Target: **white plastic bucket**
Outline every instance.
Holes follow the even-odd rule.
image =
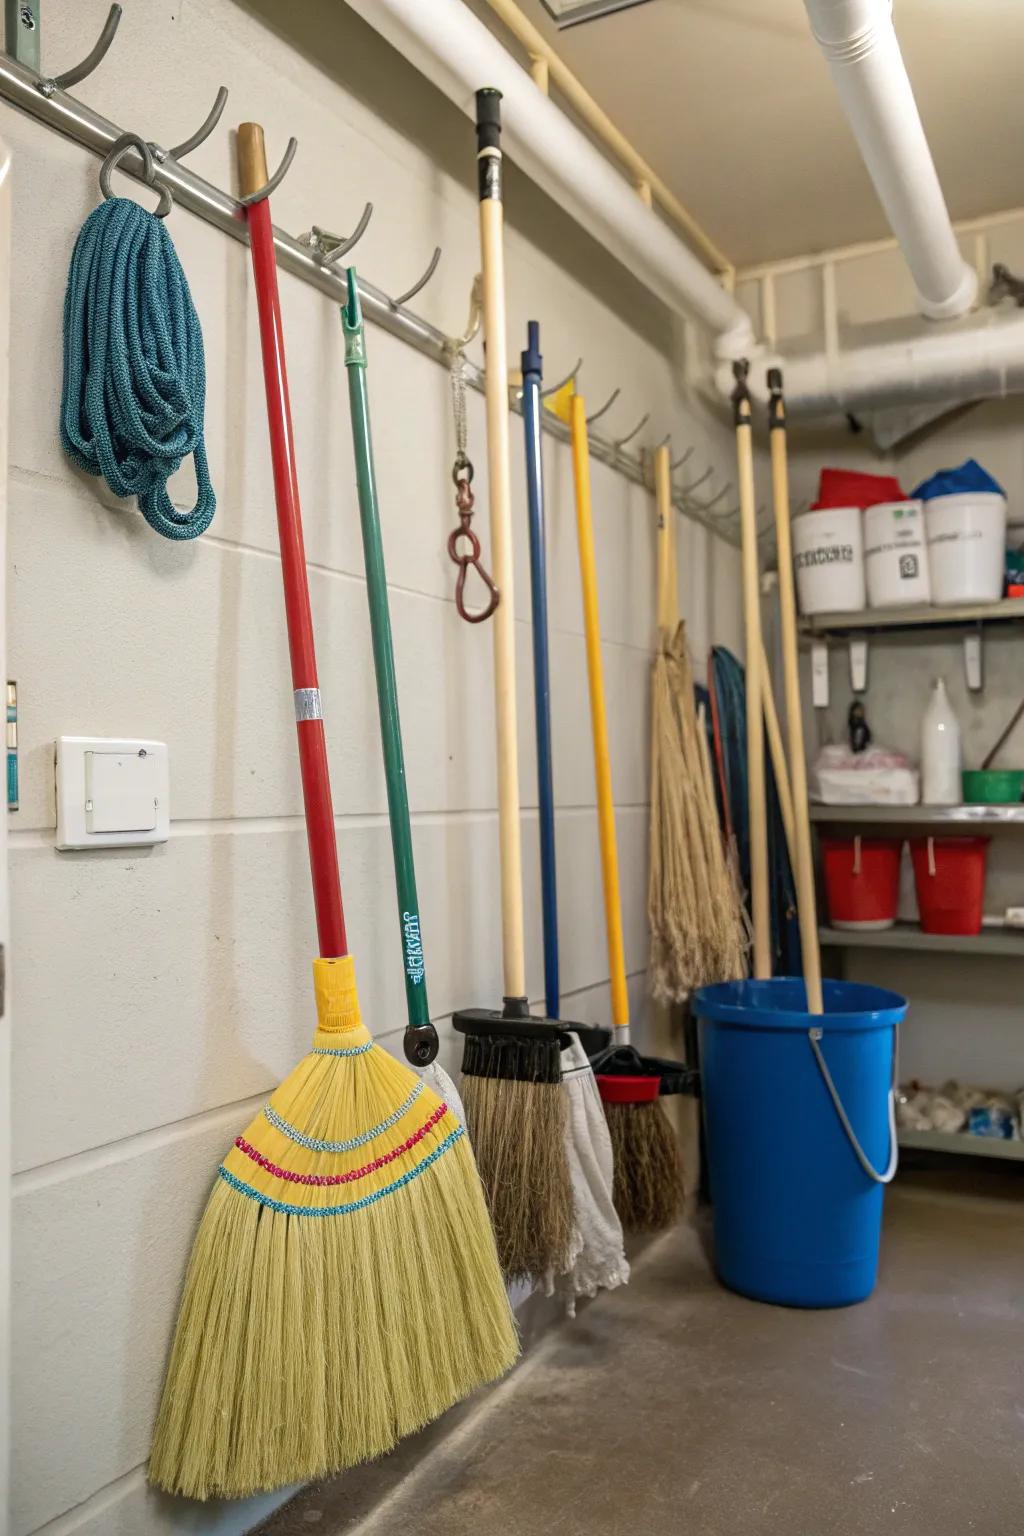
[[[925,502],[925,523],[932,583],[932,601],[938,605],[989,602],[1003,597],[1007,511],[1006,498],[998,493],[970,492],[937,497]]]
[[[868,604],[873,608],[904,606],[931,602],[931,588],[923,509],[921,501],[905,500],[873,505],[864,511],[865,572]]]
[[[858,507],[843,507],[808,511],[793,520],[792,535],[797,591],[800,610],[806,615],[862,610],[865,605],[865,591],[862,517]]]

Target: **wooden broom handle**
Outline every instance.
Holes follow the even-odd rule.
[[[678,622],[678,608],[675,583],[676,578],[675,569],[674,511],[671,488],[671,450],[666,444],[655,450],[654,473],[658,522],[657,555],[657,620],[659,629],[672,633]]]
[[[762,646],[762,697],[765,725],[787,847],[792,868],[796,869],[796,849],[793,802],[789,775],[766,655]]]
[[[612,1022],[621,1039],[628,1040],[630,1018],[622,923],[616,834],[602,660],[589,467],[589,452],[585,404],[582,396],[574,395],[571,401],[571,426],[578,541],[592,730],[599,835],[610,977]]]
[[[785,407],[783,398],[781,373],[774,369],[769,372],[771,467],[779,581],[782,652],[796,851],[794,874],[796,883],[802,955],[809,1013],[819,1014],[824,1011],[808,801],[808,792],[798,662],[797,627],[791,540]]]
[[[507,350],[503,248],[503,217],[499,110],[500,92],[477,92],[479,203],[486,372],[486,399],[491,567],[499,598],[492,622],[493,636],[504,994],[508,999],[526,996],[516,692]]]
[[[746,729],[752,925],[753,929],[753,976],[759,980],[771,977],[771,962],[766,801],[764,762],[764,735],[761,676],[763,663],[751,411],[750,395],[743,382],[734,396],[738,478],[742,541],[742,570],[745,634]]]
[[[266,185],[269,179],[266,157],[264,131],[261,125],[253,122],[245,122],[238,126],[236,152],[240,195],[245,198]]]

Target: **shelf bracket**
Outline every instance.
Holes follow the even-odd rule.
[[[973,692],[980,692],[983,688],[983,662],[981,625],[977,629],[964,635],[963,642],[964,665],[967,688]]]
[[[811,647],[812,702],[816,709],[826,709],[829,703],[829,672],[827,643],[823,640],[814,640]]]
[[[851,690],[856,694],[864,693],[867,687],[868,643],[867,638],[850,638],[848,645]]]

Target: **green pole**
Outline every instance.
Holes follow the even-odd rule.
[[[341,311],[349,394],[373,651],[404,962],[408,1023],[404,1045],[408,1059],[418,1065],[426,1065],[437,1055],[437,1035],[430,1021],[416,883],[407,787],[402,742],[386,576],[373,457],[366,378],[367,363],[364,332],[355,269],[347,269],[348,301]]]

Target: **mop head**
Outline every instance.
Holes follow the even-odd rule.
[[[543,1027],[535,1033],[515,1032],[517,1022],[475,1010],[456,1016],[456,1028],[488,1031],[466,1034],[461,1083],[466,1120],[487,1198],[502,1271],[508,1281],[541,1281],[549,1272],[562,1273],[570,1266],[574,1224],[574,1203],[566,1148],[567,1107],[561,1084],[559,1033],[555,1028]]]
[[[613,1202],[625,1229],[633,1233],[660,1231],[674,1224],[682,1214],[684,1194],[683,1173],[677,1139],[659,1103],[659,1077],[599,1076],[597,1080],[609,1127],[614,1159]]]
[[[740,894],[723,845],[703,733],[699,730],[694,703],[693,682],[684,626],[681,622],[672,636],[662,631],[652,675],[652,741],[650,859],[648,913],[651,935],[650,972],[654,999],[666,1004],[683,1001],[696,986],[746,975],[748,942]]]
[[[222,1164],[199,1228],[188,1271],[148,1468],[150,1481],[170,1492],[201,1499],[214,1495],[235,1498],[290,1483],[312,1481],[390,1450],[400,1438],[434,1419],[477,1387],[502,1375],[517,1357],[518,1344],[479,1180],[465,1132],[446,1106],[413,1072],[375,1044],[360,1019],[352,961],[314,961],[318,1025],[312,1048],[235,1143]]]

